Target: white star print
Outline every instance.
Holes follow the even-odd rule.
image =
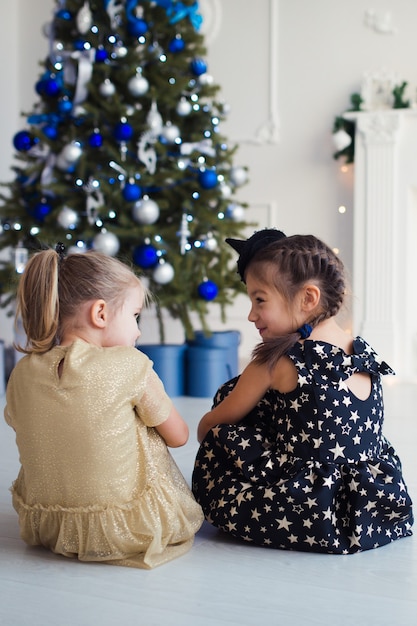
[[[276,519],[276,521],[278,524],[278,529],[284,529],[288,531],[289,531],[289,526],[292,525],[292,521],[291,523],[285,516],[281,519]]]
[[[372,422],[370,418],[369,419],[369,415],[365,423],[364,424],[366,430],[370,430],[372,427]]]
[[[325,486],[329,488],[330,489],[334,483],[334,481],[332,475],[331,475],[326,478],[323,479],[323,486]]]
[[[260,513],[256,510],[258,509],[254,509],[251,511],[252,515],[252,519],[256,519],[256,521],[259,521]]]
[[[351,491],[357,491],[357,487],[359,486],[359,482],[354,481],[353,478],[352,479],[349,484],[349,489],[350,487]]]
[[[348,537],[350,541],[350,547],[356,546],[360,547],[360,536],[358,537],[354,534],[356,533],[352,533],[352,535]]]
[[[299,404],[298,399],[296,399],[290,402],[291,407],[290,408],[296,412],[301,408],[301,404]]]
[[[351,413],[350,420],[354,421],[355,425],[360,418],[357,411],[351,411]]]
[[[309,544],[311,547],[315,544],[317,544],[315,537],[307,536],[305,540],[305,542]]]
[[[376,478],[378,475],[383,474],[383,471],[379,469],[380,465],[380,463],[373,465],[369,463],[368,462],[368,467],[374,478]]]
[[[336,442],[336,446],[333,448],[329,448],[329,451],[333,453],[334,457],[334,460],[339,457],[345,458],[344,452],[343,452],[346,446],[340,446],[338,442]]]

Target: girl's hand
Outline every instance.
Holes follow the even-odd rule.
[[[197,435],[198,442],[201,443],[211,428],[217,424],[211,424],[211,412],[207,412],[203,417],[198,424]]]
[[[161,424],[155,427],[158,432],[165,442],[168,447],[181,447],[187,443],[189,435],[189,430],[187,425],[175,407],[173,406],[167,420]]]

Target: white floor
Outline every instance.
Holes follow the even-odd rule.
[[[260,626],[346,626],[417,626],[417,523],[415,537],[399,540],[385,547],[352,556],[336,556],[277,551],[240,544],[220,534],[206,523],[197,535],[193,549],[185,556],[151,571],[82,563],[55,556],[42,549],[27,548],[19,538],[16,515],[12,507],[8,489],[18,470],[18,461],[13,432],[2,420],[4,397],[0,397],[0,626],[209,626],[213,625]],[[417,504],[417,467],[415,449],[417,445],[417,385],[394,385],[386,386],[386,433],[402,458],[405,478],[413,499]],[[210,405],[210,399],[177,398],[175,403],[189,422],[192,434],[188,445],[173,453],[186,478],[190,480],[197,445],[195,435],[197,421]]]

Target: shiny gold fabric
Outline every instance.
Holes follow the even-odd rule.
[[[19,475],[12,487],[13,505],[18,513],[22,539],[30,545],[42,545],[59,554],[87,561],[103,561],[137,567],[152,568],[184,553],[191,547],[194,535],[203,522],[202,513],[162,439],[154,428],[166,420],[172,405],[148,358],[137,349],[125,347],[99,348],[78,340],[68,347],[56,347],[46,354],[26,356],[18,362],[11,375],[7,389],[5,419],[15,429],[21,464]],[[61,360],[63,364],[62,375],[57,374]]]

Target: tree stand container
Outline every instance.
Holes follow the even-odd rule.
[[[153,363],[155,371],[163,383],[167,394],[171,397],[185,396],[185,373],[187,344],[146,344],[138,346],[138,349],[149,357]]]
[[[193,397],[213,397],[219,387],[224,383],[237,375],[239,370],[238,361],[238,348],[240,341],[240,331],[226,331],[214,332],[209,336],[205,336],[202,331],[196,331],[194,340],[188,342],[187,357],[187,377],[186,394]]]

